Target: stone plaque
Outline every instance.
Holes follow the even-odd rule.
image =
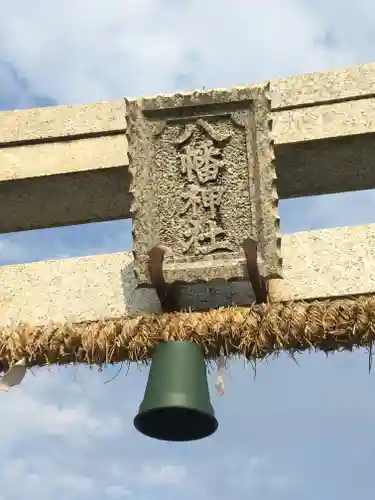
[[[224,90],[203,91],[127,101],[127,110],[130,169],[132,176],[133,245],[136,275],[140,286],[151,286],[147,266],[147,252],[154,246],[167,247],[169,251],[164,264],[166,282],[179,281],[189,283],[216,279],[235,280],[247,279],[243,241],[249,237],[259,242],[259,264],[262,275],[266,278],[281,277],[280,239],[278,231],[276,177],[271,129],[270,101],[267,84]]]

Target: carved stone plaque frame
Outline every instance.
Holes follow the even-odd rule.
[[[247,280],[245,256],[242,245],[250,237],[259,243],[259,267],[264,278],[281,278],[279,222],[277,211],[278,198],[277,194],[270,108],[269,84],[222,90],[203,91],[127,101],[127,111],[130,170],[132,177],[133,250],[135,262],[135,271],[139,286],[152,286],[148,272],[148,251],[156,245],[168,248],[164,268],[166,283],[179,282],[192,283],[217,279],[232,280]]]

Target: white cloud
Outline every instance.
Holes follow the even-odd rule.
[[[81,499],[92,498],[123,498],[131,496],[133,491],[142,488],[180,488],[187,474],[185,466],[166,462],[154,455],[149,457],[145,463],[133,444],[136,433],[131,426],[136,407],[133,390],[124,376],[108,384],[104,384],[110,374],[77,367],[75,375],[71,369],[50,372],[45,369],[35,370],[35,377],[29,372],[23,383],[2,396],[0,417],[0,437],[2,445],[0,451],[0,482],[8,500],[15,498],[26,498],[29,491],[37,491],[39,500],[51,500],[65,498]],[[123,392],[125,401],[118,400],[119,391]]]
[[[185,467],[180,465],[162,465],[156,466],[153,464],[151,465],[146,463],[141,466],[140,476],[142,484],[150,487],[154,486],[169,485],[178,485],[187,479],[187,471]]]
[[[110,498],[116,499],[120,499],[127,498],[131,496],[131,492],[127,489],[120,485],[112,485],[105,489],[105,495],[106,495]]]
[[[314,3],[297,0],[271,0],[266,7],[262,2],[235,0],[230,6],[223,0],[193,0],[176,3],[169,0],[134,0],[124,3],[117,0],[108,0],[104,3],[97,0],[70,0],[57,4],[44,0],[29,3],[24,0],[16,0],[3,6],[3,22],[0,27],[1,52],[4,59],[12,62],[26,79],[34,92],[54,97],[61,103],[84,102],[128,95],[132,96],[176,90],[176,86],[221,86],[261,80],[271,77],[327,68],[356,62],[364,45],[363,33],[371,34],[374,23],[370,17],[373,7],[365,2],[359,2],[347,9],[336,9],[334,20],[340,33],[340,23],[353,18],[357,20],[357,28],[351,24],[351,32],[361,30],[362,38],[350,44],[352,36],[348,29],[334,44],[326,43],[333,19],[331,9],[325,4],[318,10]]]

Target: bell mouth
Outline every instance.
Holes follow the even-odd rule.
[[[151,438],[167,441],[179,442],[194,441],[208,437],[214,433],[218,428],[218,422],[214,416],[199,410],[180,407],[160,407],[138,414],[134,420],[134,427],[141,433]]]

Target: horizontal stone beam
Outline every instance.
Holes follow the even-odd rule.
[[[375,76],[375,63],[361,65],[322,72],[317,72],[278,79],[273,82],[273,109],[280,111],[286,108],[291,108],[312,106],[321,104],[368,97],[374,97],[374,88],[373,83]]]
[[[64,141],[48,142],[8,147],[1,149],[1,174],[2,182],[13,180],[44,178],[53,175],[55,171],[60,175],[85,172],[95,170],[127,166],[128,162],[127,151],[127,141],[124,133],[119,134],[82,138]]]
[[[341,102],[333,104],[327,104],[319,105],[303,108],[295,108],[290,110],[274,112],[274,119],[273,132],[275,139],[275,145],[288,145],[319,140],[339,138],[371,133],[375,133],[375,122],[371,118],[375,111],[375,98],[368,98],[358,100]]]
[[[43,142],[49,139],[66,139],[70,137],[102,135],[108,133],[122,132],[124,128],[124,106],[123,99],[113,101],[108,101],[86,104],[39,108],[0,112],[0,145],[6,146],[34,142]]]
[[[128,162],[126,131],[126,112],[124,100],[83,105],[53,107],[0,113],[0,233],[130,217],[130,176],[128,172]],[[271,82],[271,89],[278,189],[280,199],[371,188],[375,187],[375,150],[373,113],[375,106],[372,84],[375,74],[375,63],[346,69],[280,79]]]
[[[130,177],[128,170],[127,140],[125,134],[126,125],[124,99],[115,101],[4,112],[0,114],[0,211],[2,215],[0,223],[0,232],[4,233],[22,230],[61,226],[88,222],[120,219],[130,213],[130,199],[128,192]]]
[[[153,289],[137,289],[134,277],[132,254],[128,252],[0,267],[0,327],[26,322],[31,325],[44,325],[49,323],[94,321],[160,312],[160,305]],[[365,226],[337,228],[284,235],[282,239],[282,252],[284,263],[284,279],[270,282],[270,301],[306,300],[369,294],[375,294],[375,224]],[[186,286],[181,289],[180,307],[184,309],[202,310],[219,306],[244,305],[253,302],[253,295],[248,284],[244,282],[226,284],[218,281],[214,283]]]

